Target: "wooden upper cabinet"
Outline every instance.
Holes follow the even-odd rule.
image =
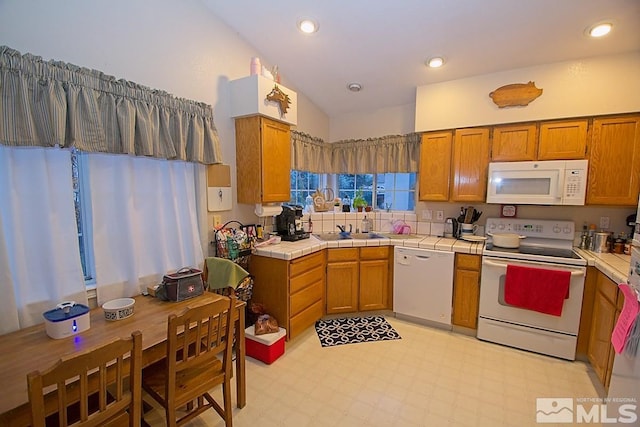
[[[436,132],[426,133],[422,135],[420,152],[419,175],[419,200],[424,201],[447,201],[449,198],[449,182],[451,171],[451,159],[453,134],[450,130],[445,132]]]
[[[237,192],[238,203],[253,204],[257,203],[286,202],[290,200],[290,181],[291,155],[290,126],[261,116],[251,116],[235,120],[236,136]]]
[[[592,136],[589,151],[589,169],[586,200],[586,204],[629,206],[637,206],[640,189],[640,115],[593,119]]]
[[[554,160],[577,159],[584,159],[586,155],[587,136],[588,124],[587,119],[581,120],[544,122],[540,124],[540,131],[537,160]]]
[[[537,143],[537,129],[535,124],[520,124],[514,125],[497,126],[493,128],[493,139],[491,149],[491,161],[531,161],[536,159]]]
[[[450,201],[480,202],[484,202],[486,198],[487,177],[490,148],[489,132],[489,128],[469,128],[455,130],[455,137],[453,146],[452,173],[453,178],[452,183]]]

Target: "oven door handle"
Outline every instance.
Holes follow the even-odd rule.
[[[482,262],[484,266],[485,265],[506,269],[506,268],[508,264],[504,263],[499,263],[489,260],[483,260]],[[581,270],[568,270],[571,272],[571,276],[573,277],[577,277],[585,275],[583,274],[585,273]]]

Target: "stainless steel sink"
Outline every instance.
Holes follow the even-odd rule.
[[[373,233],[378,235],[378,238],[400,239],[420,239],[424,237],[425,236],[414,235],[416,234],[405,234],[385,233]]]
[[[329,232],[329,233],[312,234],[317,238],[324,241],[346,240],[353,239],[366,239],[385,238],[381,235],[376,233],[351,233],[347,236],[340,233]]]

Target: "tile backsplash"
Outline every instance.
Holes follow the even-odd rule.
[[[310,217],[313,228],[313,233],[318,233],[339,232],[337,225],[344,225],[348,231],[350,225],[353,232],[361,231],[362,219],[366,216],[373,221],[373,229],[370,231],[384,232],[393,232],[393,224],[395,220],[401,220],[410,227],[411,234],[438,236],[443,236],[444,232],[444,222],[439,222],[421,221],[414,212],[396,212],[372,211],[370,212],[353,212],[345,213],[341,212],[304,213],[302,218],[304,230],[308,230],[308,223]],[[260,223],[265,227],[265,232],[272,232],[275,228],[275,217],[265,217],[260,219]],[[484,235],[484,225],[479,224],[477,235]]]
[[[409,226],[412,234],[431,235],[442,236],[444,231],[444,224],[441,222],[434,222],[418,221],[416,214],[408,212],[388,212],[373,211],[365,212],[336,213],[332,212],[304,214],[303,221],[305,229],[310,217],[313,227],[313,233],[339,232],[337,225],[346,226],[347,231],[350,226],[353,232],[360,231],[362,221],[365,216],[373,221],[373,231],[384,232],[392,232],[394,221],[400,220]]]

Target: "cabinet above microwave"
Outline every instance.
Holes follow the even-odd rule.
[[[498,162],[489,163],[487,194],[487,203],[546,205],[584,205],[585,201],[588,160],[571,160],[565,161],[559,160],[557,161]]]

